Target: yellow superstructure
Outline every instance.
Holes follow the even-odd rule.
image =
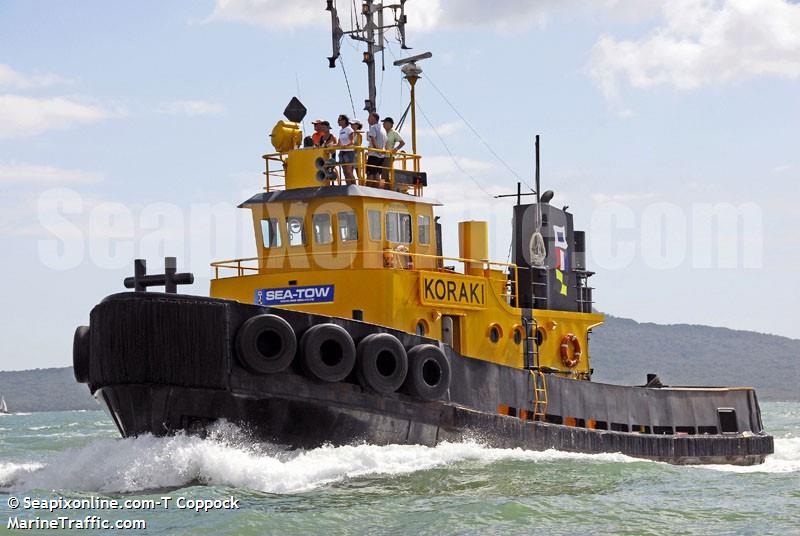
[[[440,240],[433,209],[439,203],[422,197],[423,180],[418,155],[394,153],[383,171],[387,189],[368,186],[366,180],[365,155],[357,160],[356,181],[346,185],[340,168],[332,161],[336,148],[295,149],[265,156],[267,183],[265,191],[241,205],[251,210],[259,257],[215,262],[210,296],[281,307],[325,315],[357,319],[441,340],[463,355],[515,367],[532,366],[542,369],[555,369],[579,378],[589,376],[588,330],[602,322],[602,314],[518,308],[518,268],[513,264],[489,261],[487,222],[473,221],[459,223],[459,257],[445,257],[440,252]],[[573,333],[583,352],[576,366],[567,368],[562,357],[563,338]]]

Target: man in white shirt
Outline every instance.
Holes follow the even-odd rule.
[[[386,139],[385,135],[379,123],[380,117],[377,112],[371,112],[368,117],[369,130],[368,131],[368,142],[369,148],[374,150],[368,151],[367,166],[367,183],[376,186],[381,187],[381,169],[384,164],[384,153],[380,151],[385,148]]]
[[[345,177],[346,184],[355,184],[354,174],[355,152],[352,148],[354,140],[354,132],[350,124],[350,120],[344,113],[338,117],[338,123],[340,127],[339,138],[338,144],[343,147],[339,152],[339,161],[342,167]],[[352,149],[347,149],[349,147]]]

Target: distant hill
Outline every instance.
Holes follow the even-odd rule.
[[[647,372],[657,373],[665,385],[754,386],[761,400],[800,400],[800,340],[746,331],[695,325],[663,325],[637,322],[633,320],[607,316],[606,323],[593,331],[590,342],[592,365],[595,370],[593,380],[619,384],[644,384]]]
[[[0,392],[7,401],[9,412],[26,412],[87,409],[96,410],[101,408],[89,393],[87,386],[76,382],[71,367],[27,370],[23,371],[12,371],[0,372]]]
[[[800,341],[778,336],[697,325],[661,325],[608,316],[605,324],[592,333],[590,346],[595,380],[609,383],[639,385],[645,382],[646,372],[657,373],[666,385],[755,386],[761,400],[800,400]],[[84,386],[75,382],[71,367],[0,373],[0,393],[6,398],[10,410],[20,412],[100,408]]]

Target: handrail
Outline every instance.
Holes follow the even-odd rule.
[[[375,255],[382,254],[383,260],[381,267],[376,269],[399,269],[413,271],[431,271],[469,275],[466,271],[467,266],[477,264],[481,265],[486,279],[502,283],[508,283],[508,279],[493,277],[489,274],[493,266],[498,266],[509,269],[508,276],[513,272],[513,291],[514,303],[519,303],[518,268],[516,264],[499,261],[493,261],[486,259],[473,259],[416,253],[394,249],[385,249],[381,250],[341,250],[334,252],[328,252],[318,251],[310,253],[293,253],[260,257],[254,257],[216,261],[209,264],[214,270],[214,279],[220,279],[219,273],[221,269],[231,269],[236,270],[237,277],[245,276],[247,272],[261,273],[261,266],[247,266],[242,263],[258,262],[259,265],[273,259],[280,258],[310,258],[348,254],[352,256],[368,254]],[[402,258],[419,258],[436,260],[435,269],[429,270],[425,269],[413,268],[413,264]],[[465,272],[459,272],[442,267],[444,261],[458,262],[464,264]],[[512,292],[505,292],[506,297],[510,300]]]
[[[379,185],[383,182],[382,178],[378,181],[368,181],[366,171],[368,153],[377,153],[385,155],[385,161],[388,157],[388,165],[373,166],[387,172],[389,189],[395,190],[395,170],[410,171],[419,172],[421,156],[403,151],[396,151],[359,146],[345,146],[337,145],[325,147],[316,147],[312,149],[322,149],[332,151],[354,151],[358,156],[353,164],[355,175],[353,183],[361,185]],[[261,157],[265,160],[266,168],[264,174],[266,178],[265,190],[268,192],[286,189],[285,176],[285,169],[288,152],[267,153]],[[342,168],[347,165],[337,161],[335,166],[338,170],[337,177],[333,182],[337,185],[347,184]],[[413,195],[418,196],[422,195],[422,185],[414,184],[410,185],[413,190]],[[270,167],[270,162],[280,164],[274,169]],[[274,183],[272,179],[282,179],[283,183]],[[307,148],[299,148],[295,151],[301,151]],[[395,164],[400,164],[400,168],[396,168]]]

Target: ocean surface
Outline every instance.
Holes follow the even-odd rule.
[[[433,534],[800,534],[800,403],[763,403],[764,424],[775,437],[776,452],[763,465],[752,467],[710,466],[682,467],[634,459],[619,454],[587,455],[553,451],[535,452],[487,448],[476,443],[443,444],[434,448],[415,446],[379,446],[325,447],[308,451],[290,451],[275,445],[252,443],[244,432],[231,425],[219,425],[209,438],[184,437],[120,439],[110,419],[100,411],[0,415],[0,533],[16,532],[8,523],[30,522],[84,523],[145,521],[147,528],[121,532],[129,534]],[[105,503],[83,508],[89,501],[118,500],[117,510]],[[71,530],[66,533],[99,534],[103,530]],[[34,507],[34,500],[43,500],[44,509]],[[36,534],[60,531],[24,530]]]

